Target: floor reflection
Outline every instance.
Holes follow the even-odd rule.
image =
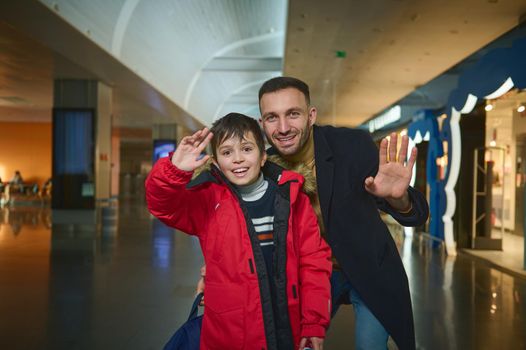
[[[109,207],[102,212],[97,225],[51,225],[51,212],[45,208],[4,208],[0,213],[0,349],[158,349],[185,319],[192,299],[202,260],[198,240],[174,231],[151,217],[142,203],[123,201],[117,206]],[[407,272],[412,293],[418,349],[525,349],[526,280],[515,278],[462,255],[447,257],[442,246],[424,236],[416,235],[411,239],[405,239],[402,231],[396,231],[395,239]],[[325,349],[351,349],[353,342],[353,315],[351,306],[341,308],[331,326]]]
[[[416,236],[411,243],[411,249],[403,250],[403,257],[411,287],[415,319],[415,327],[417,335],[417,343],[421,349],[448,349],[452,348],[485,349],[503,348],[508,349],[523,349],[526,345],[525,323],[526,313],[526,306],[524,302],[526,293],[526,280],[518,279],[461,255],[456,257],[447,257],[441,247],[434,247],[434,243]]]
[[[51,229],[51,211],[49,207],[21,207],[11,208],[5,207],[0,210],[0,225],[3,229],[8,231],[15,236],[21,233],[22,227],[24,226],[35,229],[41,228],[46,229]]]

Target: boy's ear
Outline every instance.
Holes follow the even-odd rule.
[[[213,163],[215,166],[219,168],[219,166],[216,160],[212,154],[210,154],[210,158],[209,158]]]
[[[268,153],[264,152],[261,160],[261,167],[263,167],[267,159],[267,154]]]

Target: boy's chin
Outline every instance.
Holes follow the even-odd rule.
[[[259,175],[258,173],[258,176],[255,177],[250,179],[240,178],[233,178],[228,180],[233,184],[237,186],[242,186],[249,185],[253,183],[258,179]]]

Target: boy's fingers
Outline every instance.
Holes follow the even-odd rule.
[[[210,131],[205,138],[199,145],[197,148],[197,151],[202,152],[207,146],[210,142],[210,141],[213,136],[213,135]]]
[[[180,143],[183,145],[188,144],[193,142],[191,137],[190,136],[187,136],[183,137],[183,138]]]
[[[197,166],[198,167],[203,165],[207,162],[210,157],[209,155],[206,155],[204,156],[196,162]]]
[[[192,136],[194,138],[198,138],[202,131],[203,130],[199,130],[195,132]]]

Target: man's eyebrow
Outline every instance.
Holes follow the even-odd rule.
[[[275,115],[277,114],[273,111],[269,111],[271,112],[268,112],[264,114],[263,115],[262,117],[264,118],[268,116]]]
[[[289,114],[290,112],[297,111],[303,111],[303,108],[302,108],[298,106],[294,106],[296,107],[292,107],[288,109],[287,108],[286,114]]]

